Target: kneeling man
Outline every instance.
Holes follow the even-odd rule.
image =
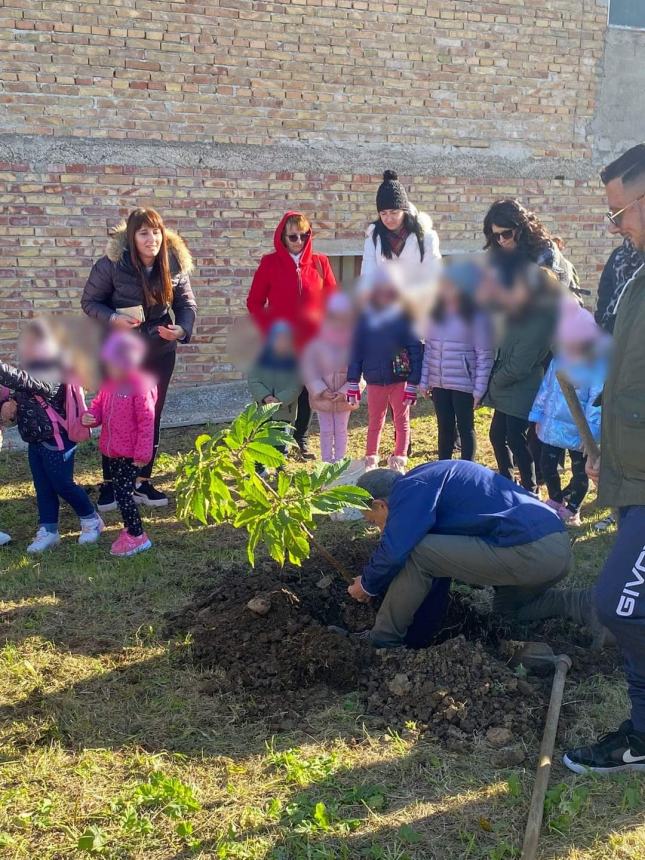
[[[373,497],[371,509],[364,512],[365,519],[379,528],[383,537],[363,572],[348,589],[352,598],[365,603],[373,596],[386,594],[369,637],[376,647],[395,647],[403,644],[415,614],[431,591],[436,578],[450,578],[473,585],[495,587],[494,612],[521,622],[557,616],[591,624],[591,592],[587,589],[554,589],[550,587],[566,576],[571,558],[571,545],[563,523],[554,511],[521,487],[481,465],[467,461],[438,461],[417,467],[404,476],[385,468],[365,473],[357,483]]]

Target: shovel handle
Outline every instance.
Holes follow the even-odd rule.
[[[535,860],[537,851],[543,816],[545,795],[547,790],[557,729],[567,673],[571,665],[571,659],[566,655],[561,655],[556,658],[555,670],[549,706],[546,718],[544,732],[540,748],[538,764],[524,838],[521,860]]]
[[[600,450],[593,436],[577,395],[575,389],[565,373],[562,371],[556,371],[556,377],[564,396],[574,421],[582,439],[584,450],[591,462],[596,463],[600,457]]]

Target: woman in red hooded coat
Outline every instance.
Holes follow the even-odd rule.
[[[313,252],[311,226],[305,215],[290,210],[282,218],[274,234],[274,252],[264,256],[255,274],[247,300],[247,309],[264,335],[277,320],[288,321],[293,331],[296,348],[300,352],[319,331],[329,296],[337,290],[336,281],[327,256]],[[314,458],[308,450],[307,435],[311,414],[307,390],[304,386],[299,398],[294,437],[306,459]]]

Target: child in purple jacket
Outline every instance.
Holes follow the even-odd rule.
[[[452,459],[457,430],[461,439],[461,458],[467,460],[474,460],[476,451],[476,437],[474,425],[474,410],[478,407],[486,389],[494,358],[492,328],[488,317],[476,307],[474,297],[481,278],[481,270],[475,263],[463,262],[450,265],[444,270],[440,283],[438,300],[431,317],[427,331],[420,387],[424,393],[432,395],[438,426],[438,460]]]

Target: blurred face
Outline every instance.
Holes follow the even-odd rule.
[[[513,228],[506,228],[493,224],[492,227],[493,241],[502,251],[509,252],[515,250],[517,247],[517,229]]]
[[[363,517],[368,523],[377,527],[382,532],[384,531],[389,511],[389,507],[386,500],[378,499],[373,499],[371,508],[363,511]]]
[[[624,238],[629,238],[638,251],[645,251],[645,182],[639,183],[625,187],[619,177],[606,184],[606,191],[609,210],[613,215],[615,223],[610,222],[609,232],[613,235],[620,235]]]
[[[114,363],[110,362],[106,362],[104,365],[105,372],[108,378],[115,381],[119,381],[125,378],[127,375],[126,371],[120,366]]]
[[[476,293],[476,302],[481,307],[493,308],[499,306],[501,299],[500,294],[504,291],[495,268],[491,266],[486,266],[484,270],[483,275]]]
[[[405,210],[397,209],[393,209],[389,210],[383,210],[379,212],[380,219],[384,225],[388,230],[395,231],[401,227],[403,223],[405,215]]]
[[[36,364],[45,364],[49,362],[55,361],[58,350],[52,340],[44,338],[33,332],[29,331],[25,331],[19,336],[18,347],[18,355],[19,363],[27,367]]]
[[[378,284],[372,289],[370,300],[373,307],[377,309],[384,309],[396,303],[399,297],[396,288],[388,284]]]
[[[141,260],[146,265],[152,265],[161,248],[163,237],[161,228],[143,224],[134,235],[135,246]]]
[[[293,354],[293,347],[292,338],[290,334],[286,332],[279,332],[274,338],[272,344],[273,351],[276,355],[285,356]]]
[[[523,279],[518,278],[514,283],[510,289],[501,288],[498,298],[500,306],[506,313],[512,315],[517,313],[524,309],[529,302],[531,293],[527,284]]]
[[[439,296],[447,310],[452,312],[459,310],[459,293],[453,282],[447,278],[442,278],[439,287]]]

